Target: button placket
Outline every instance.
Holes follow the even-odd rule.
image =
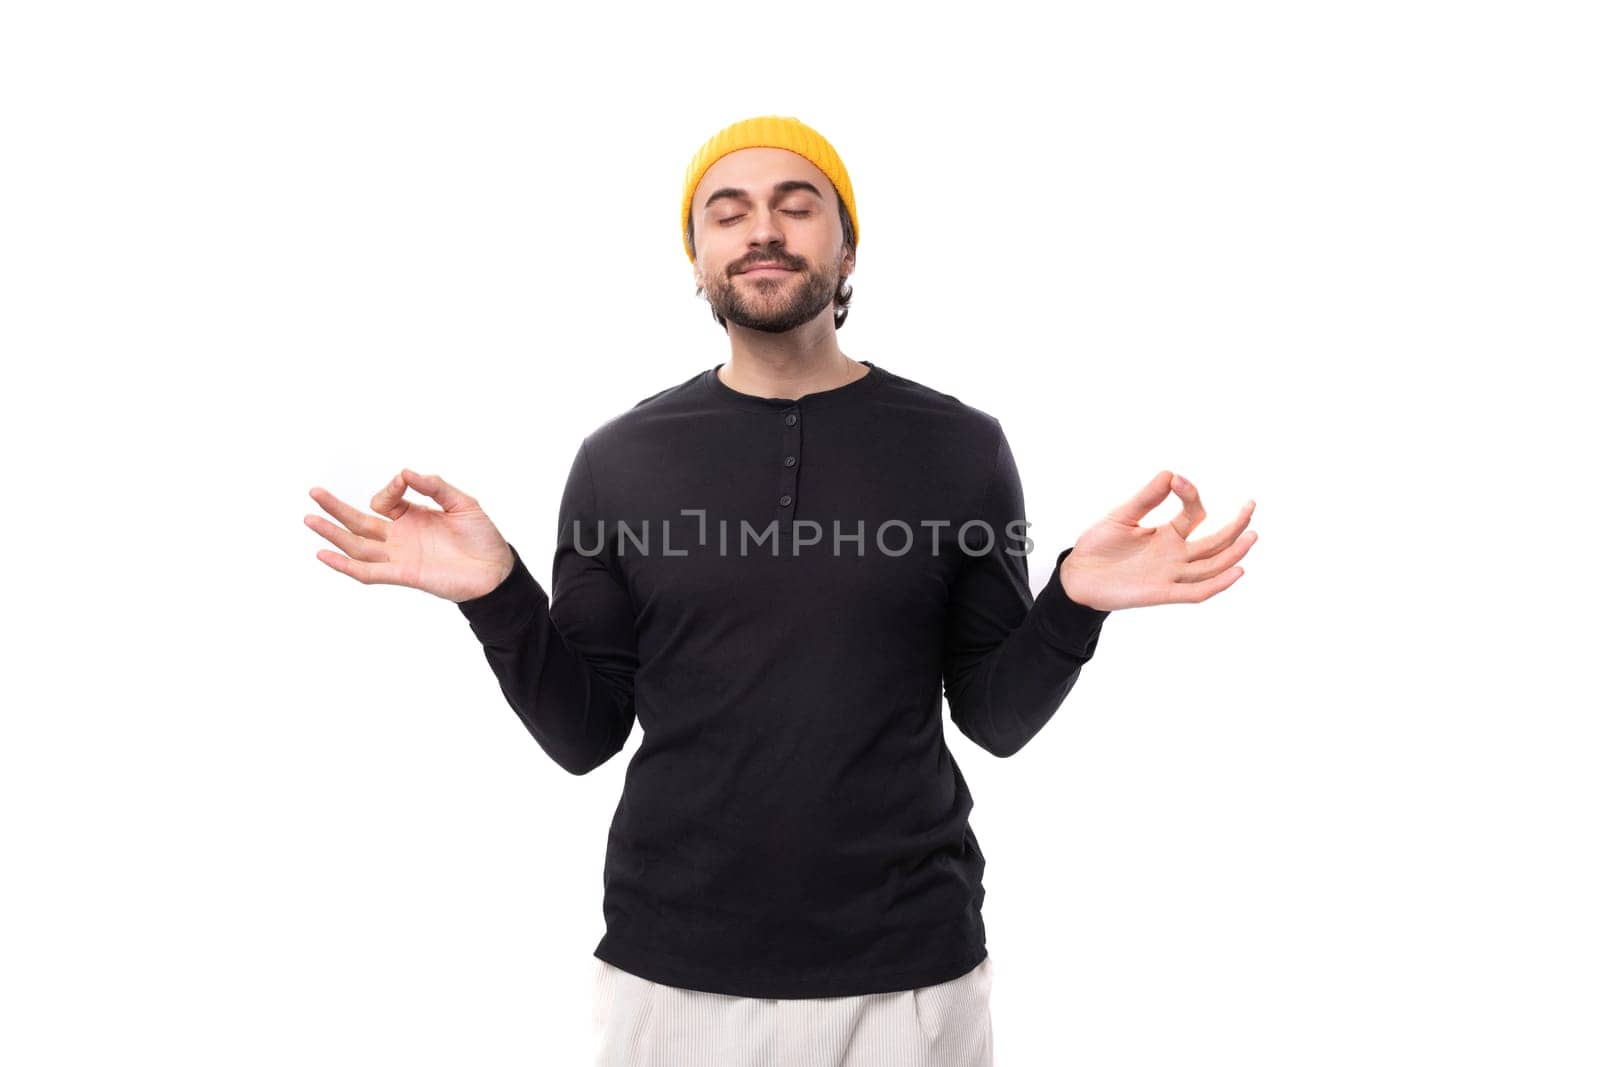
[[[801,429],[800,424],[800,410],[797,404],[785,411],[783,418],[784,429],[782,433],[776,516],[782,529],[792,525],[797,495]]]

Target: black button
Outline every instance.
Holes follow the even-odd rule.
[[[791,455],[784,458],[784,466],[789,467],[793,467],[797,461],[795,456]]]
[[[798,421],[798,416],[793,413],[786,414],[785,421],[786,425],[793,426]]]
[[[788,494],[784,494],[779,499],[780,505],[786,507],[790,505],[792,501],[792,497]]]

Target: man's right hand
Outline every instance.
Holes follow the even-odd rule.
[[[314,514],[305,515],[305,523],[344,552],[320,550],[316,557],[334,569],[364,584],[388,584],[412,587],[458,603],[492,592],[511,572],[514,560],[510,547],[474,499],[435,475],[422,475],[405,468],[373,497],[370,505],[376,515],[366,514],[317,486],[310,490],[311,497],[342,524],[342,528]],[[440,503],[443,511],[406,501],[404,495],[408,486]]]

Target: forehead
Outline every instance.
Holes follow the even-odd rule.
[[[777,183],[790,180],[805,180],[815,185],[825,200],[830,198],[830,180],[821,170],[803,156],[785,149],[769,147],[752,147],[734,151],[721,157],[709,167],[696,186],[692,199],[693,210],[704,209],[706,199],[714,192],[725,187],[744,189],[754,198],[764,198]]]

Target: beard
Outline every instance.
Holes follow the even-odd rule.
[[[728,321],[753,330],[770,333],[784,333],[810,321],[831,304],[840,279],[833,272],[817,272],[801,267],[789,275],[759,278],[726,275],[707,288],[707,298],[714,311]]]

